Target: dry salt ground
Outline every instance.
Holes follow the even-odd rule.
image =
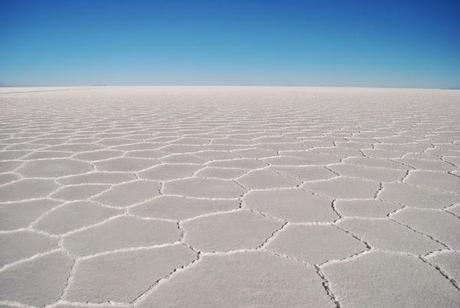
[[[95,87],[91,88],[2,88],[0,95],[0,307],[409,307],[460,307],[460,91],[438,90],[242,87]]]

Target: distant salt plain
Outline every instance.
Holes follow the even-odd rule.
[[[400,89],[277,87],[85,87],[41,88],[0,88],[0,306],[5,307],[422,307],[460,307],[460,91]]]

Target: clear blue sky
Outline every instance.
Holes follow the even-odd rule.
[[[97,84],[132,85],[162,84],[205,85],[326,85],[447,88],[460,86],[460,1],[399,1],[395,0],[363,1],[284,1],[218,0],[202,1],[74,0],[47,1],[43,0],[0,0],[0,83],[14,85],[93,85]]]

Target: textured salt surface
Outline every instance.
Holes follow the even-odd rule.
[[[5,307],[427,307],[460,307],[460,92],[443,90],[227,87],[103,87],[97,88],[5,88],[0,90],[0,306]]]

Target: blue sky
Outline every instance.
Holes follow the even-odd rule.
[[[52,1],[0,0],[0,83],[13,85],[297,85],[410,87],[447,88],[460,87],[460,1],[281,1],[236,1],[173,1],[58,0]]]

